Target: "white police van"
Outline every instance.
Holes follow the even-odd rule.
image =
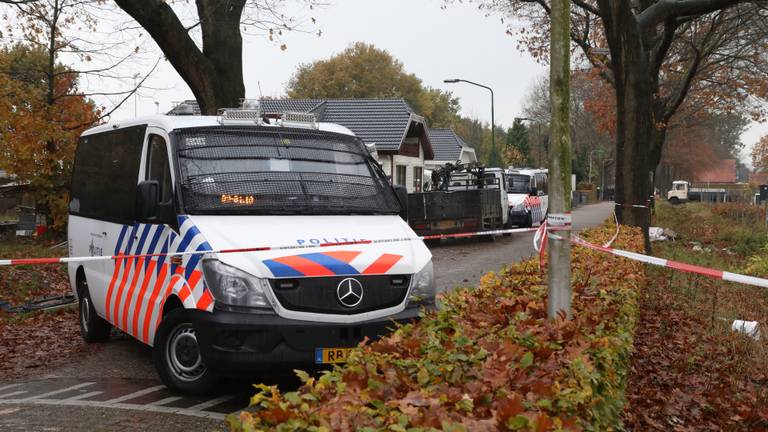
[[[508,169],[506,173],[508,210],[507,226],[514,226],[531,227],[534,222],[542,222],[546,219],[548,212],[548,169]]]
[[[431,254],[402,218],[398,195],[361,140],[340,125],[317,123],[309,116],[290,112],[269,118],[255,109],[224,110],[220,116],[156,116],[98,126],[83,133],[76,152],[71,189],[68,241],[70,256],[159,255],[69,264],[69,278],[79,301],[81,332],[87,342],[105,341],[114,326],[153,347],[155,365],[166,386],[186,392],[208,392],[220,375],[267,370],[273,365],[300,366],[343,361],[348,350],[366,337],[375,338],[388,332],[395,322],[417,320],[420,307],[434,306],[435,288]],[[168,257],[166,253],[285,246],[301,247],[244,253],[212,253]],[[377,239],[411,239],[403,241],[310,248],[306,246]]]

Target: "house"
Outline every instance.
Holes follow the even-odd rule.
[[[280,114],[286,112],[298,112],[315,114],[318,121],[336,123],[346,127],[352,131],[368,145],[375,145],[379,161],[384,171],[394,184],[406,187],[409,192],[420,191],[425,161],[435,158],[431,141],[424,118],[416,113],[402,98],[383,98],[381,99],[262,99],[259,104],[264,114]],[[191,105],[195,114],[201,113],[195,101],[186,101],[182,104]],[[176,114],[173,109],[169,114]]]
[[[432,146],[434,153],[434,160],[425,160],[425,167],[428,169],[433,169],[448,163],[454,163],[458,161],[465,163],[477,162],[477,156],[475,150],[462,140],[452,129],[446,128],[430,128],[429,133]]]

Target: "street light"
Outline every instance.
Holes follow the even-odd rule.
[[[490,92],[491,96],[491,114],[492,138],[491,155],[490,164],[492,168],[498,166],[498,162],[496,158],[495,126],[494,101],[494,95],[493,91],[490,87],[467,80],[461,79],[445,79],[444,82],[450,84],[462,82],[486,89]]]
[[[537,149],[538,156],[538,168],[542,167],[542,149],[543,145],[542,141],[543,141],[541,134],[541,123],[536,120],[536,119],[524,117],[515,117],[514,120],[517,121],[527,121],[534,122],[537,126],[537,132],[538,146],[537,144],[538,150]]]

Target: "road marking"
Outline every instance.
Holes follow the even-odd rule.
[[[24,399],[44,399],[50,396],[67,392],[73,390],[88,386],[96,384],[92,382],[86,382],[80,384],[74,385],[70,387],[41,394],[29,397]]]
[[[27,393],[27,391],[15,391],[17,392],[13,392],[5,394],[0,395],[0,400],[2,400],[4,398],[21,394]]]
[[[190,407],[186,408],[187,410],[200,411],[204,410],[208,408],[212,407],[237,397],[237,395],[226,395],[213,399],[201,403]]]
[[[156,391],[166,387],[163,385],[156,385],[158,386],[153,386],[139,391],[119,397],[104,401],[104,403],[109,404],[113,404],[121,402],[139,397]]]
[[[176,401],[182,399],[182,397],[180,396],[171,396],[166,398],[155,401],[148,404],[146,405],[159,406],[166,405],[168,404]]]
[[[15,399],[0,399],[0,405],[11,405],[20,404],[37,405],[60,406],[91,407],[121,409],[139,411],[146,411],[170,414],[174,414],[219,420],[225,420],[227,414],[211,412],[193,411],[187,409],[183,409],[149,405],[142,405],[122,403],[111,403],[94,401],[72,400],[34,399],[27,400]]]
[[[2,386],[0,386],[0,391],[1,391],[15,387],[22,385],[19,383],[15,384],[13,384]]]
[[[68,401],[72,401],[86,399],[103,393],[103,391],[93,391],[86,393],[82,394],[63,399],[63,400]]]

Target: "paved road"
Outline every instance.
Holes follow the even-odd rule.
[[[226,414],[244,408],[253,392],[250,382],[262,382],[279,385],[283,389],[295,388],[299,383],[289,370],[273,371],[269,375],[223,383],[215,393],[205,397],[197,397],[171,393],[161,385],[152,365],[150,348],[119,332],[107,343],[72,364],[52,370],[46,375],[6,382],[0,377],[0,431],[78,431],[82,430],[113,431],[142,430],[165,431],[209,431],[226,429],[223,420]],[[451,240],[431,245],[439,290],[446,291],[459,285],[474,285],[485,272],[498,270],[504,265],[532,255],[532,234],[517,234],[510,237],[499,237],[493,243],[467,239]],[[598,225],[608,217],[613,207],[613,203],[603,203],[577,209],[574,213],[574,225],[576,229]]]
[[[497,237],[493,243],[487,242],[480,242],[475,239],[446,239],[435,245],[430,245],[435,267],[436,281],[439,291],[446,291],[459,286],[474,286],[482,275],[490,271],[500,270],[503,266],[529,257],[535,253],[532,246],[533,232],[524,234],[514,234],[508,237]],[[575,230],[579,230],[600,225],[608,218],[613,210],[614,204],[606,202],[582,207],[573,211],[573,222]]]

